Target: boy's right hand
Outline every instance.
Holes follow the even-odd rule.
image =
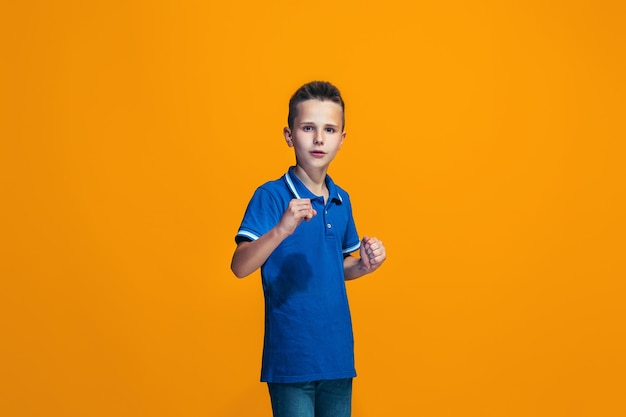
[[[292,199],[289,204],[278,225],[279,230],[287,235],[291,235],[302,221],[308,221],[318,213],[312,207],[310,199]]]

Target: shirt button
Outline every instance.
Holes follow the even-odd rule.
[[[327,225],[328,230],[329,229],[333,226],[329,223]]]

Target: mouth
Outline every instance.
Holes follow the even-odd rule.
[[[320,150],[313,150],[315,151],[311,151],[310,154],[315,157],[320,158],[326,155],[326,153]]]

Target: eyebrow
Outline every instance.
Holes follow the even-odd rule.
[[[308,125],[315,125],[315,122],[311,121],[303,121],[298,124],[299,126]],[[334,127],[338,128],[339,125],[337,125],[333,123],[327,123],[322,126],[327,127]]]

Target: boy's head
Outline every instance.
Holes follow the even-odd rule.
[[[289,102],[288,125],[289,129],[293,129],[293,124],[298,112],[298,104],[304,101],[315,99],[322,101],[328,100],[336,103],[340,105],[342,110],[342,130],[345,130],[345,106],[339,89],[329,82],[323,81],[312,81],[302,86],[294,93]]]

